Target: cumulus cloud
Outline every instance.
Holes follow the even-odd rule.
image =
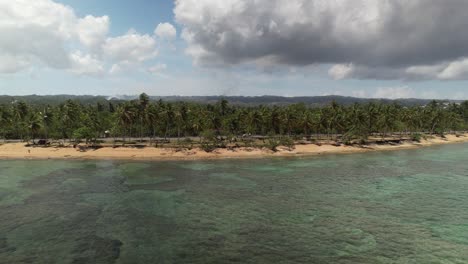
[[[347,78],[354,74],[355,70],[355,68],[353,64],[337,64],[330,68],[328,72],[331,77],[336,80],[346,79]]]
[[[0,54],[3,59],[7,59],[9,63],[13,62],[12,66],[7,66],[3,65],[0,69],[2,73],[11,73],[28,67],[33,64],[41,64],[53,68],[65,68],[69,66],[70,62],[68,58],[68,53],[65,48],[65,42],[73,36],[74,29],[73,29],[75,17],[72,10],[62,5],[49,1],[33,1],[20,0],[16,1],[0,1]],[[2,60],[1,64],[7,64]],[[19,61],[14,63],[15,58]]]
[[[91,50],[95,52],[100,52],[101,46],[105,41],[109,31],[110,20],[108,16],[99,17],[95,17],[90,15],[78,20],[77,29],[77,33],[79,37],[80,42],[84,45]]]
[[[173,40],[176,38],[177,34],[177,32],[175,28],[172,24],[168,23],[159,23],[154,32],[155,35],[162,39],[169,40]]]
[[[468,77],[468,59],[464,58],[459,60],[448,63],[438,74],[438,78],[443,79],[467,79]]]
[[[98,17],[90,15],[81,18],[77,16],[72,8],[50,0],[18,0],[12,1],[0,0],[0,73],[14,73],[34,66],[65,70],[74,74],[83,75],[101,76],[109,65],[115,64],[119,65],[128,64],[137,65],[156,56],[156,41],[153,36],[145,35],[132,31],[122,36],[109,37],[110,18],[106,16]]]
[[[461,0],[441,1],[416,0],[412,1],[400,0],[377,1],[373,0],[345,0],[341,1],[319,0],[224,0],[176,0],[174,13],[177,21],[183,28],[182,37],[188,44],[187,53],[193,57],[195,63],[202,66],[247,64],[254,63],[291,66],[299,66],[315,64],[332,64],[330,71],[331,76],[338,79],[347,78],[370,79],[449,79],[468,78],[468,68],[465,57],[468,57],[468,19],[464,13],[468,8],[468,1]]]
[[[118,37],[112,38],[108,38],[103,46],[104,55],[115,61],[119,61],[127,63],[137,62],[141,62],[150,59],[154,58],[157,54],[156,43],[155,39],[148,35],[142,35],[131,29],[127,34]]]
[[[165,64],[160,63],[158,64],[157,64],[147,69],[148,72],[154,75],[158,75],[160,74],[167,69],[167,65]]]
[[[113,75],[119,74],[137,68],[143,62],[152,59],[157,56],[156,42],[154,38],[146,34],[144,35],[140,34],[133,30],[131,30],[124,35],[113,38],[108,38],[102,47],[105,58],[114,64],[112,66],[108,72]]]
[[[99,77],[104,75],[105,69],[103,62],[99,60],[88,54],[83,54],[78,51],[71,54],[70,57],[71,63],[71,67],[67,70],[77,75],[82,75],[95,76]]]

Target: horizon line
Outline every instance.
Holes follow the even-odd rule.
[[[155,95],[144,93],[151,97],[191,97],[195,98],[200,97],[224,97],[228,98],[232,97],[255,98],[268,97],[289,98],[293,99],[307,97],[305,98],[329,97],[333,97],[350,98],[357,99],[380,100],[390,100],[394,101],[401,100],[420,100],[453,101],[466,101],[467,99],[441,98],[429,98],[407,97],[396,98],[380,97],[359,97],[355,96],[334,94],[322,95],[298,95],[294,96],[276,95],[270,95],[266,94],[262,95]],[[137,97],[145,92],[134,94],[99,95],[87,94],[28,94],[22,95],[0,94],[0,97],[19,97],[38,96],[42,97],[51,96],[72,96],[77,97],[81,96],[86,97],[100,97],[115,98],[122,99],[118,97]]]

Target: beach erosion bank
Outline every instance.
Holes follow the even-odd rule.
[[[295,156],[307,156],[331,154],[344,154],[406,149],[437,145],[468,142],[468,133],[460,135],[446,135],[445,137],[433,136],[423,139],[419,142],[405,141],[398,143],[378,144],[372,143],[365,145],[355,145],[319,144],[299,144],[291,149],[283,147],[279,147],[277,152],[266,148],[248,148],[244,147],[229,149],[216,149],[210,153],[197,148],[187,149],[164,148],[146,147],[142,148],[120,147],[104,147],[95,149],[80,147],[75,149],[73,146],[65,147],[48,147],[28,146],[24,143],[7,143],[0,145],[0,159],[105,159],[128,160],[194,160],[217,159],[242,158],[294,157]]]

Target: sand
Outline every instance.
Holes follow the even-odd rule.
[[[298,145],[292,150],[280,147],[278,152],[274,152],[268,149],[248,148],[240,148],[232,150],[224,149],[218,149],[210,153],[197,149],[178,151],[171,149],[148,147],[140,149],[134,148],[118,148],[104,147],[96,150],[90,149],[81,152],[78,148],[66,147],[62,148],[48,147],[26,147],[24,143],[7,143],[0,146],[0,159],[109,159],[132,160],[192,160],[215,159],[238,158],[259,158],[314,155],[359,153],[377,151],[395,150],[413,148],[443,144],[468,142],[468,133],[458,137],[454,135],[447,135],[446,138],[436,137],[427,140],[423,140],[419,143],[405,142],[401,144],[391,145],[390,144],[380,145],[372,144],[364,146],[336,146],[325,144],[319,146],[314,144]]]

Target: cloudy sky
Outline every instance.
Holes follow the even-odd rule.
[[[288,96],[336,94],[363,97],[399,98],[404,97],[468,99],[468,18],[465,14],[468,4],[467,0],[381,0],[156,0],[0,0],[0,94],[91,94],[110,95],[147,93],[153,95],[277,95]]]

